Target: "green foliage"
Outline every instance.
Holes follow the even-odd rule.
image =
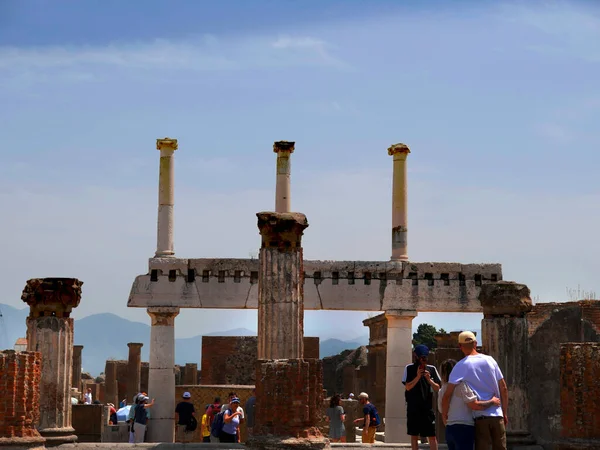
[[[413,342],[414,346],[423,344],[427,346],[430,350],[437,348],[437,343],[435,339],[435,334],[445,332],[445,330],[441,329],[438,331],[435,326],[424,323],[418,326],[416,333],[413,333]]]

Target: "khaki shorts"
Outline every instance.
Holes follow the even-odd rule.
[[[493,450],[507,450],[505,425],[503,417],[486,417],[484,418],[478,418],[475,421],[475,450],[489,450],[490,444]]]

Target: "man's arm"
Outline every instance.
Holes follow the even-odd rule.
[[[437,392],[440,390],[440,386],[437,382],[432,379],[431,373],[427,370],[425,370],[424,373],[425,378],[428,383],[433,389],[436,393]],[[434,377],[435,379],[435,374]]]
[[[406,382],[405,387],[407,391],[409,391],[415,387],[416,385],[420,380],[424,372],[424,370],[420,368],[418,368],[417,373],[414,379],[410,381]]]
[[[448,386],[444,394],[442,401],[442,417],[445,425],[448,419],[448,414],[450,403],[450,401],[456,387],[456,385],[448,382]]]
[[[505,426],[508,422],[508,406],[509,402],[507,385],[504,378],[498,381],[500,393],[501,404],[504,420]]]

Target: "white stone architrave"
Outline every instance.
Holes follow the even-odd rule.
[[[501,264],[468,264],[437,262],[409,262],[407,252],[407,218],[406,157],[410,151],[405,144],[395,144],[387,150],[394,158],[393,211],[392,226],[392,258],[386,261],[303,261],[304,283],[302,291],[305,310],[323,310],[384,311],[388,320],[388,332],[386,400],[386,442],[398,443],[407,442],[404,391],[398,372],[411,362],[412,336],[412,320],[419,312],[483,312],[479,297],[482,285],[502,280]],[[174,319],[180,308],[258,309],[260,260],[246,259],[175,258],[173,248],[173,154],[177,146],[177,140],[166,138],[157,141],[157,148],[161,149],[161,170],[159,196],[158,242],[156,256],[150,259],[147,273],[135,277],[127,306],[147,308],[153,319],[150,353],[150,395],[156,397],[152,425],[149,429],[153,441],[172,442],[174,425]],[[294,149],[294,142],[280,141],[274,144],[274,150],[278,155],[276,201],[276,212],[290,212],[290,172],[289,157]]]

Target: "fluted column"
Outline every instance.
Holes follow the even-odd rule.
[[[275,211],[281,213],[286,212],[290,212],[291,208],[291,166],[290,159],[291,155],[294,151],[295,146],[295,142],[283,141],[279,141],[274,143],[273,151],[277,154],[277,169],[276,192],[276,200]]]
[[[131,402],[134,396],[141,391],[140,382],[141,384],[141,348],[143,347],[143,343],[128,343],[129,351],[128,360],[126,397],[128,403]]]
[[[258,319],[258,360],[279,359],[303,359],[303,253],[301,245],[302,234],[308,223],[305,215],[300,213],[284,213],[262,212],[258,214],[258,225],[262,239],[260,254]]]
[[[165,138],[163,139],[157,139],[156,146],[160,152],[159,185],[159,197],[158,216],[156,257],[169,257],[174,256],[174,172],[174,165],[173,156],[178,147],[178,143],[176,139]]]
[[[117,375],[117,366],[116,361],[112,360],[107,360],[105,364],[105,403],[112,403],[118,406],[119,402],[118,394]]]
[[[76,389],[81,393],[81,382],[82,360],[82,351],[84,347],[83,345],[74,345],[73,348],[72,378],[72,387]]]
[[[77,441],[72,424],[70,391],[72,382],[73,342],[73,321],[70,317],[71,310],[80,303],[82,281],[70,278],[29,279],[21,297],[31,308],[27,321],[27,329],[28,351],[36,351],[42,353],[42,373],[40,385],[40,409],[39,432],[46,440],[47,447]]]
[[[391,260],[408,261],[407,240],[407,210],[408,206],[407,195],[407,171],[406,162],[407,156],[410,152],[409,148],[404,144],[399,143],[388,148],[388,154],[393,156],[393,185],[392,208],[392,253]]]
[[[385,443],[403,443],[410,442],[407,432],[407,413],[405,399],[405,387],[401,382],[405,366],[412,362],[412,321],[417,315],[416,311],[394,310],[385,312],[387,323],[386,379],[385,426]]]
[[[148,393],[151,398],[155,398],[156,402],[152,409],[151,421],[148,427],[147,442],[157,442],[170,443],[174,442],[175,388],[174,356],[175,350],[175,340],[174,333],[175,318],[179,313],[179,307],[151,307],[146,310],[151,318],[149,389]]]

